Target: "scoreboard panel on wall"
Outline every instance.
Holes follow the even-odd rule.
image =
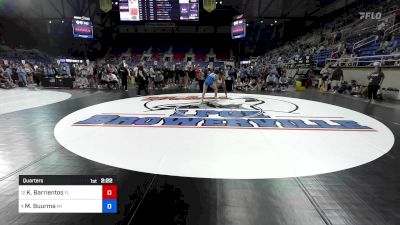
[[[246,21],[244,18],[243,14],[236,16],[233,21],[231,27],[231,33],[232,39],[236,39],[243,38],[246,36]]]
[[[177,20],[186,21],[199,21],[199,0],[119,0],[120,20],[123,21],[179,21]]]
[[[73,35],[77,38],[88,38],[92,39],[93,37],[93,28],[92,23],[90,20],[90,18],[84,17],[77,17],[75,16],[72,21]]]

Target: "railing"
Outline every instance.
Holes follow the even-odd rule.
[[[356,57],[352,57],[340,58],[336,59],[328,58],[325,60],[325,64],[330,63],[333,65],[339,65],[344,67],[348,66],[349,67],[370,67],[375,62],[379,62],[383,66],[387,66],[400,67],[400,52],[399,54],[383,55],[370,56]],[[266,66],[276,67],[289,68],[294,68],[303,67],[311,64],[303,63],[303,64],[296,62],[274,62],[270,61],[265,63]]]
[[[346,40],[350,35],[353,32],[353,28],[350,26],[346,26],[342,28],[339,32],[340,32],[342,36],[342,40]]]
[[[383,21],[389,21],[389,24],[393,21],[396,14],[396,12],[400,9],[396,9],[388,12],[384,12],[385,15],[379,20],[359,20],[353,23],[347,25],[343,28],[341,32],[343,37],[346,38],[350,36],[355,33],[359,34],[360,33],[367,33],[376,30],[378,24]]]
[[[343,50],[345,48],[344,44],[340,45],[337,45],[332,48],[330,48],[332,51],[331,55],[335,53],[336,54],[340,52],[342,48]]]
[[[375,27],[376,28],[378,24],[378,21],[376,20],[372,20],[372,19],[370,20],[361,20],[361,22],[354,26],[353,27],[353,32],[356,31],[361,31],[371,27]]]
[[[400,66],[400,52],[399,54],[383,55],[368,56],[356,57],[352,57],[340,58],[336,59],[328,58],[325,60],[325,64],[328,63],[334,64],[342,66],[349,66],[356,67],[369,66],[375,62],[379,62],[381,64],[379,65],[388,66]]]
[[[398,9],[394,9],[392,10],[384,13],[388,16],[387,17],[391,16],[396,15],[396,13],[400,10]]]
[[[384,17],[379,21],[387,21],[388,23],[389,24],[394,25],[395,21],[395,18],[399,10],[400,9],[395,9],[387,12],[385,12],[385,15],[388,15]]]
[[[392,26],[388,28],[384,31],[384,37],[387,37],[387,35],[391,34],[399,30],[400,30],[400,23],[396,23],[398,24],[395,24]]]
[[[378,40],[378,36],[377,35],[373,35],[373,36],[368,37],[360,41],[356,42],[353,46],[353,51],[366,45],[377,41]]]
[[[307,60],[304,62],[295,61],[287,62],[283,62],[275,60],[272,60],[264,62],[263,65],[267,66],[268,67],[278,67],[287,69],[291,69],[300,68],[309,67],[313,65],[315,66],[311,59],[312,57],[311,55],[307,62]]]

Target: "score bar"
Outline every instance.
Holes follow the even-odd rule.
[[[96,175],[92,176],[70,175],[19,175],[19,212],[22,213],[117,213],[117,193],[116,176],[100,176]]]

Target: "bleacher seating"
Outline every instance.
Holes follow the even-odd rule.
[[[230,52],[229,48],[219,47],[219,46],[214,48],[214,52],[216,55],[216,59],[219,60],[223,61],[230,60]]]
[[[183,53],[174,53],[173,56],[173,61],[180,62],[184,61],[185,59],[185,54]]]
[[[193,51],[195,55],[195,59],[196,61],[200,61],[201,62],[206,61],[206,57],[210,50],[208,47],[200,46],[196,47],[195,48],[194,46]]]
[[[390,58],[400,58],[397,56],[390,56],[400,45],[400,31],[394,20],[396,13],[398,13],[398,3],[368,1],[360,5],[351,12],[347,12],[343,11],[335,16],[329,15],[320,27],[300,37],[296,40],[285,44],[267,53],[264,58],[268,63],[274,65],[278,64],[291,65],[296,62],[295,57],[300,56],[311,55],[316,65],[320,67],[324,66],[327,60],[333,62],[340,57],[347,58],[359,57],[349,65],[365,66],[370,65],[375,61],[387,60]],[[367,11],[376,8],[378,6],[383,14],[382,20],[360,20],[357,11]],[[386,26],[378,30],[378,23],[380,26],[384,22]],[[336,39],[336,34],[341,34],[340,39]]]
[[[314,57],[314,61],[316,62],[317,66],[322,66],[324,65],[327,58],[330,58],[333,52],[333,50],[329,49],[327,49],[322,51]]]
[[[16,48],[14,49],[9,47],[5,45],[0,45],[0,59],[9,61],[9,63],[12,63],[21,62],[21,60],[24,60],[29,63],[36,64],[48,64],[52,62],[51,57],[40,51],[36,49],[28,49]]]
[[[379,43],[373,43],[371,44],[366,46],[360,49],[360,56],[371,56],[375,55],[376,52],[379,48],[381,44]]]

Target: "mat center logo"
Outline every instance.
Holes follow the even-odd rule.
[[[56,126],[54,132],[57,141],[68,150],[88,159],[111,166],[147,173],[199,178],[258,179],[306,176],[333,172],[362,165],[382,156],[392,148],[394,141],[394,135],[385,125],[373,118],[352,110],[324,103],[295,98],[276,96],[230,93],[227,98],[207,98],[201,103],[201,93],[182,93],[121,99],[95,105],[81,109],[66,116]]]
[[[311,119],[295,118],[295,113],[299,108],[296,104],[286,101],[266,98],[262,99],[253,97],[213,98],[208,98],[202,104],[200,96],[185,96],[181,97],[173,96],[159,96],[143,98],[142,100],[145,111],[139,114],[134,112],[130,115],[115,113],[106,113],[94,115],[84,120],[75,122],[72,126],[109,126],[116,127],[120,126],[141,127],[208,128],[223,128],[264,129],[325,130],[374,131],[375,130],[354,120],[336,119]],[[289,118],[274,118],[268,113],[279,114],[294,114]],[[155,114],[155,112],[167,113],[165,114]]]

